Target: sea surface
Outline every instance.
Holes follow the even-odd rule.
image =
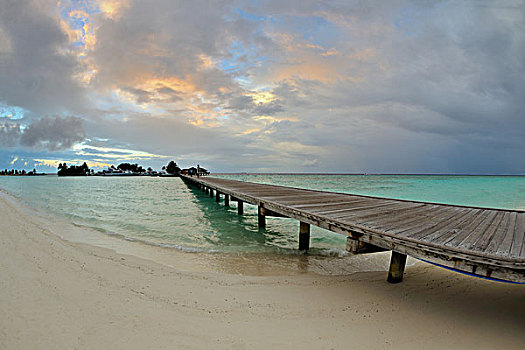
[[[280,218],[267,218],[267,228],[262,230],[257,227],[256,207],[245,205],[245,215],[237,216],[235,202],[229,207],[217,204],[214,199],[197,190],[189,188],[178,178],[130,177],[63,177],[51,176],[29,177],[4,177],[0,178],[0,187],[19,198],[22,202],[38,210],[67,219],[78,225],[86,226],[108,235],[149,244],[191,252],[297,254],[297,242],[298,222],[292,219]],[[472,206],[514,209],[525,209],[525,176],[429,176],[381,175],[282,175],[270,174],[254,175],[244,174],[240,175],[215,175],[223,178],[338,192]],[[327,256],[344,256],[345,237],[313,226],[310,255]]]

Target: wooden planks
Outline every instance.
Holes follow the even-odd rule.
[[[524,255],[525,252],[524,249],[525,223],[525,215],[521,213],[517,218],[515,229],[514,236],[512,243],[511,252],[511,256],[515,257],[519,257]]]
[[[489,277],[502,278],[517,281],[525,281],[525,211],[478,208],[399,200],[327,192],[212,178],[191,178],[186,176],[182,178],[187,182],[205,186],[209,191],[223,194],[238,202],[238,210],[241,215],[243,202],[259,206],[259,225],[264,227],[264,212],[297,219],[304,225],[312,224],[342,234],[349,235],[355,240],[419,258],[463,271]],[[305,232],[307,226],[301,226]]]

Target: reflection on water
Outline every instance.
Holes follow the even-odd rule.
[[[279,253],[293,255],[304,254],[297,251],[299,223],[293,219],[286,218],[266,217],[267,223],[265,230],[257,226],[257,211],[255,206],[245,205],[244,215],[237,215],[237,203],[232,201],[229,207],[224,206],[222,200],[219,206],[215,200],[196,188],[190,188],[190,192],[194,195],[196,200],[195,205],[200,210],[203,220],[210,229],[206,237],[207,242],[211,243],[221,251],[238,252]],[[319,228],[312,228],[312,250],[308,253],[315,255],[344,255],[345,238],[341,236]]]
[[[219,205],[211,198],[198,190],[189,188],[178,178],[104,178],[98,177],[76,178],[60,178],[51,176],[34,178],[28,177],[0,177],[0,186],[19,197],[25,203],[48,212],[64,217],[77,224],[93,228],[104,233],[163,247],[176,248],[183,251],[197,252],[297,254],[298,224],[295,220],[283,218],[268,218],[267,230],[258,229],[255,206],[246,205],[245,214],[239,217],[236,212],[236,203],[231,203],[230,207]],[[318,228],[312,230],[312,254],[337,255],[343,252],[345,245],[344,237]]]

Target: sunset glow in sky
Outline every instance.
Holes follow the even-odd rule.
[[[340,172],[524,174],[525,166],[525,4],[521,1],[279,1],[1,0],[0,5],[0,168],[54,170],[59,162],[77,163],[84,161],[97,168],[129,161],[158,169],[172,159],[184,167],[199,163],[213,172]]]

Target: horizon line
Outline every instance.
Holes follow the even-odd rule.
[[[525,174],[486,174],[464,173],[365,173],[367,172],[359,173],[333,173],[325,172],[327,173],[305,172],[306,173],[298,172],[211,172],[211,175],[357,175],[366,176],[371,175],[376,176],[380,175],[387,176],[408,176],[406,175],[415,176],[525,176]]]

